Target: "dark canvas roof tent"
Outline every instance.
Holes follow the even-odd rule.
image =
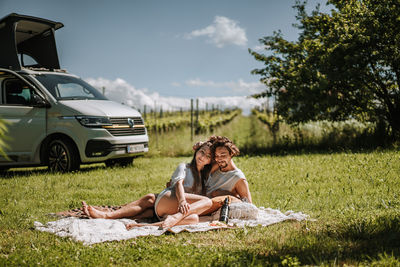
[[[24,65],[23,60],[19,60],[18,56],[28,55],[38,63],[31,67],[51,69],[60,69],[60,68],[55,39],[55,30],[56,30],[64,26],[62,23],[34,17],[12,13],[0,20],[0,67],[15,70],[20,70]]]

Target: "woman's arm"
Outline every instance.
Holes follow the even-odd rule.
[[[188,204],[185,197],[184,185],[183,187],[183,185],[184,179],[180,179],[175,185],[176,196],[178,201],[178,211],[185,215],[189,212],[190,208],[189,202]]]
[[[213,163],[211,168],[210,173],[214,173],[215,171],[219,169],[219,167],[217,163]]]

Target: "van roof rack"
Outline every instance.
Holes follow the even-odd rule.
[[[0,50],[0,67],[16,70],[20,70],[24,67],[29,67],[25,65],[23,59],[25,55],[36,61],[34,65],[30,66],[49,69],[60,69],[60,68],[55,39],[55,30],[56,30],[65,26],[60,22],[56,22],[41,18],[14,13],[13,12],[0,20]]]
[[[34,67],[25,67],[21,69],[36,71],[50,71],[63,73],[67,73],[69,72],[65,69],[49,69],[41,67],[42,68]]]

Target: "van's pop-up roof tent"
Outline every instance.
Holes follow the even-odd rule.
[[[0,20],[0,67],[15,70],[19,70],[25,65],[23,62],[23,55],[29,56],[35,60],[37,64],[32,67],[51,69],[60,69],[60,68],[55,39],[55,30],[56,30],[64,26],[62,23],[34,17],[12,13]],[[21,60],[17,59],[20,55]]]

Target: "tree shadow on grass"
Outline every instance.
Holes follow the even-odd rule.
[[[339,225],[333,228],[324,230],[320,233],[316,234],[316,239],[321,241],[303,249],[290,247],[282,249],[283,254],[294,255],[304,264],[316,264],[324,262],[336,263],[337,264],[349,263],[351,264],[355,262],[377,260],[381,254],[391,254],[396,257],[400,257],[400,219],[395,215],[388,215],[370,219],[358,218],[350,222]],[[330,244],[332,245],[324,245],[324,242]]]
[[[303,236],[294,237],[294,242],[290,242],[286,245],[273,251],[253,251],[245,250],[233,252],[226,252],[231,255],[236,254],[236,260],[240,260],[240,265],[270,265],[287,266],[306,265],[333,264],[343,265],[344,264],[353,264],[363,262],[372,262],[378,260],[384,255],[390,255],[399,261],[400,255],[400,219],[397,214],[368,219],[358,219],[347,224],[339,225],[334,228],[328,227],[323,231],[315,233],[303,233],[313,237],[305,240]],[[307,240],[318,240],[307,244]],[[217,261],[214,265],[218,265]]]
[[[5,171],[1,171],[0,174],[0,179],[10,179],[20,177],[24,177],[34,175],[45,175],[49,176],[59,174],[61,173],[55,173],[51,172],[45,167],[33,167],[31,168],[12,168],[11,170]],[[94,165],[83,165],[78,171],[70,172],[71,173],[87,173],[96,170],[100,169],[104,169],[107,168],[103,165],[101,164],[98,164]]]
[[[370,133],[368,131],[360,134],[353,131],[333,131],[319,139],[308,137],[298,134],[293,137],[284,136],[279,138],[275,144],[263,144],[259,143],[255,140],[250,139],[244,144],[240,145],[241,154],[252,156],[259,155],[274,155],[279,156],[290,155],[313,154],[329,154],[346,152],[347,153],[366,153],[382,149],[386,150],[391,149],[398,149],[399,142],[394,139],[387,136],[378,131]]]
[[[370,153],[379,150],[392,150],[396,148],[392,145],[380,146],[379,145],[373,146],[335,146],[334,144],[329,146],[316,144],[317,145],[304,145],[300,144],[296,145],[277,145],[268,147],[264,146],[258,145],[245,144],[240,147],[240,154],[250,156],[263,156],[267,155],[278,156],[297,155],[312,154],[328,154],[351,153]]]

